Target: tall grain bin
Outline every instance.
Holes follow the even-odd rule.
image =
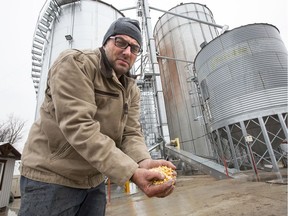
[[[209,41],[218,36],[218,31],[215,27],[171,14],[165,13],[157,22],[154,29],[154,34],[157,50],[159,54],[159,64],[168,122],[169,132],[171,139],[179,138],[181,149],[202,156],[212,156],[212,150],[206,135],[205,122],[203,121],[201,109],[196,86],[191,80],[194,76],[192,69],[191,63],[200,49],[200,45]],[[168,11],[172,13],[205,21],[215,24],[212,13],[205,5],[195,3],[187,3],[176,6]]]
[[[264,168],[268,164],[273,165],[273,171],[279,171],[278,162],[283,159],[283,155],[279,146],[287,137],[287,100],[288,96],[287,71],[287,50],[281,38],[278,30],[275,26],[268,24],[251,24],[228,31],[216,38],[209,43],[200,51],[195,59],[195,68],[197,75],[206,109],[210,114],[209,126],[213,134],[220,158],[225,158],[233,167],[240,168],[252,167],[255,171],[260,168]]]
[[[37,96],[37,101],[36,118],[38,115],[38,111],[44,98],[48,70],[51,65],[59,54],[66,49],[72,48],[83,49],[93,49],[102,45],[102,40],[105,33],[112,22],[118,18],[123,16],[123,14],[112,6],[102,1],[84,0],[50,0],[52,1],[47,1],[39,15],[39,16],[33,40],[32,57],[32,76]]]

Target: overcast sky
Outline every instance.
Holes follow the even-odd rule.
[[[25,138],[18,144],[17,148],[21,151],[30,127],[34,120],[34,116],[36,104],[36,96],[31,77],[31,50],[33,35],[40,10],[46,1],[44,0],[27,0],[29,1],[17,0],[7,1],[0,7],[0,23],[1,31],[0,38],[1,56],[0,61],[1,65],[0,80],[0,121],[6,120],[10,114],[14,114],[14,116],[26,121]],[[212,12],[216,23],[220,25],[228,25],[230,30],[243,25],[254,23],[268,23],[274,25],[280,30],[280,35],[288,48],[288,5],[287,0],[207,0],[189,1],[167,0],[163,1],[157,0],[148,0],[151,6],[164,10],[168,10],[181,3],[192,2],[203,4],[207,6]],[[135,6],[137,0],[103,0],[119,9]],[[152,20],[153,24],[164,13],[151,11]],[[135,11],[128,11],[123,14],[131,17],[137,14]]]

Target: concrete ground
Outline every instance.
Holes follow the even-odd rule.
[[[178,176],[175,191],[171,195],[165,198],[148,198],[141,192],[137,191],[137,188],[131,188],[130,194],[125,193],[123,188],[111,185],[111,199],[107,206],[106,216],[177,216],[219,216],[287,216],[287,178],[286,183],[280,184],[275,181],[269,181],[262,178],[262,182],[251,181],[244,179],[236,179],[217,180],[209,176],[203,175],[198,175],[194,176]],[[16,199],[6,210],[1,212],[0,216],[16,216],[20,205],[20,199]]]
[[[287,216],[287,185],[262,182],[253,182],[245,180],[236,180],[232,179],[224,180],[217,180],[205,175],[200,176],[178,177],[176,188],[173,194],[163,199],[155,198],[148,198],[140,192],[133,195],[112,199],[107,208],[107,216],[123,215],[130,216],[206,216]]]

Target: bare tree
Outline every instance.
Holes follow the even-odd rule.
[[[8,116],[8,120],[1,122],[0,123],[0,142],[9,142],[11,145],[15,143],[23,138],[23,129],[25,125],[25,121],[24,121],[19,118],[13,116],[15,115],[11,114]]]

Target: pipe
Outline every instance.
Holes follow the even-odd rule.
[[[224,26],[208,22],[194,18],[186,16],[180,15],[179,14],[168,11],[163,10],[159,9],[149,6],[150,9],[152,9],[163,12],[169,14],[183,18],[190,20],[191,20],[201,23],[209,25],[223,29],[224,27],[226,28],[228,27],[224,25]]]
[[[232,178],[247,177],[243,174],[239,173],[239,171],[235,169],[227,168],[227,170],[229,177],[227,175],[225,171],[225,167],[211,160],[197,156],[192,153],[173,147],[170,145],[166,145],[165,148],[166,151],[168,156],[173,156],[187,163],[192,166],[197,167],[200,171],[204,173],[212,176],[216,178],[217,179],[226,179],[230,177]]]

